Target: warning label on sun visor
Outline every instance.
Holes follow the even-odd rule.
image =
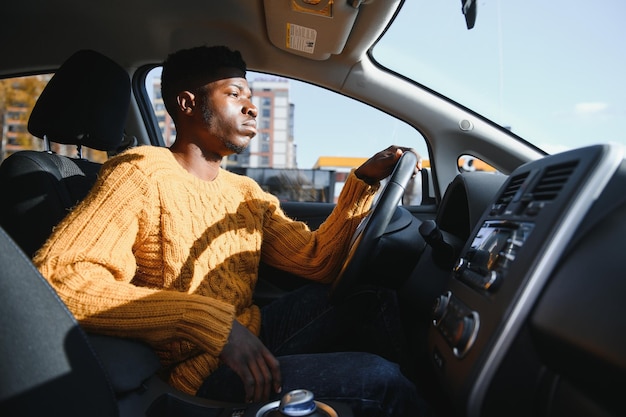
[[[298,25],[287,23],[287,48],[288,48],[307,53],[314,53],[317,31],[314,29],[305,27]]]

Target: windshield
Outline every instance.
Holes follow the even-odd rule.
[[[551,153],[595,143],[616,142],[626,144],[626,135],[622,130],[626,123],[626,83],[624,73],[626,66],[626,26],[622,23],[626,12],[626,3],[621,0],[607,0],[600,2],[573,2],[568,0],[484,1],[477,2],[477,14],[474,27],[468,31],[459,0],[431,1],[406,1],[393,24],[373,50],[373,56],[379,63],[420,83],[479,113],[513,132],[547,152]]]

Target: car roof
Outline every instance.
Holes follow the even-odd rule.
[[[290,52],[276,39],[272,42],[271,36],[281,36],[287,17],[293,12],[288,2],[272,0],[187,1],[176,4],[176,14],[171,13],[173,2],[169,0],[143,0],[103,2],[84,2],[73,0],[57,0],[53,2],[24,0],[3,4],[3,15],[11,21],[0,26],[0,33],[3,39],[16,39],[16,42],[5,42],[0,45],[0,54],[3,58],[0,67],[0,75],[45,71],[58,67],[64,59],[77,50],[86,48],[98,50],[127,68],[136,68],[142,65],[161,62],[169,53],[179,49],[205,44],[210,45],[223,44],[241,51],[250,69],[261,72],[266,71],[287,76],[296,76],[302,80],[313,79],[319,84],[338,90],[352,67],[360,61],[390,23],[402,1],[335,2],[333,13],[339,18],[328,19],[313,13],[296,13],[302,26],[317,29],[316,54]],[[325,53],[326,43],[346,36],[347,40],[331,53]],[[320,60],[325,61],[320,72]],[[32,50],[41,51],[34,56]],[[302,0],[292,0],[302,4]]]

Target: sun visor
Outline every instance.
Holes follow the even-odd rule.
[[[361,1],[333,0],[264,0],[265,13],[268,36],[273,45],[288,52],[317,60],[324,60],[335,54],[341,54],[356,19]]]

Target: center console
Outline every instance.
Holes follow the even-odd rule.
[[[445,290],[435,301],[432,313],[432,324],[428,332],[428,350],[438,378],[462,415],[475,416],[483,415],[484,404],[495,399],[487,397],[496,374],[565,249],[583,218],[624,158],[621,147],[609,145],[597,145],[551,156],[523,165],[512,173],[482,217],[456,262]]]

